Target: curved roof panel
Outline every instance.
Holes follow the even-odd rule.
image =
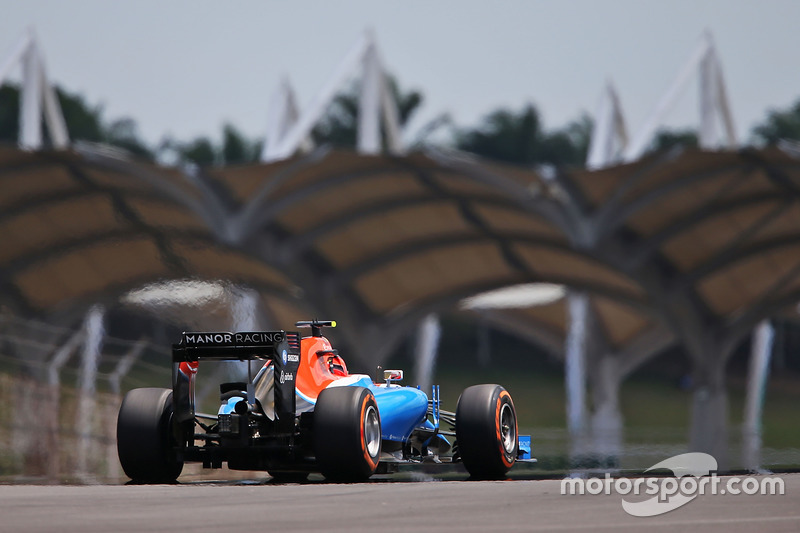
[[[660,272],[665,284],[674,290],[686,292],[703,305],[707,314],[719,323],[746,330],[754,321],[778,312],[780,306],[795,303],[800,273],[800,233],[797,229],[800,218],[800,161],[779,149],[749,150],[734,152],[675,151],[646,158],[637,162],[596,172],[573,172],[565,178],[591,207],[587,210],[603,228],[599,230],[607,239],[616,234],[626,242],[627,263],[621,265],[637,280],[647,272]]]
[[[275,296],[288,299],[294,287],[284,274],[243,251],[221,243],[202,214],[202,193],[178,171],[138,163],[80,155],[73,152],[25,152],[9,147],[0,147],[0,233],[3,237],[0,253],[0,280],[4,302],[23,313],[48,314],[96,300],[106,300],[143,284],[173,279],[217,279],[250,285]]]
[[[453,165],[418,152],[405,157],[359,155],[351,152],[326,152],[275,164],[210,170],[205,179],[225,196],[236,200],[244,242],[269,242],[272,249],[261,254],[267,260],[282,261],[287,272],[300,263],[311,271],[305,281],[297,280],[298,285],[316,284],[355,301],[364,318],[400,314],[412,309],[452,305],[455,299],[484,290],[527,281],[551,281],[573,283],[638,302],[644,294],[628,276],[573,248],[566,232],[536,206],[551,188],[536,172],[466,158]]]

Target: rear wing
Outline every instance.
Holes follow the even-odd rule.
[[[272,361],[275,375],[274,386],[275,413],[281,421],[293,425],[295,413],[295,378],[300,361],[300,338],[298,332],[274,331],[262,331],[260,332],[184,332],[180,342],[172,346],[173,366],[173,398],[175,418],[178,423],[193,419],[195,415],[194,380],[194,371],[187,372],[191,367],[181,363],[198,363],[203,360],[224,361],[244,361],[257,360]],[[248,403],[254,403],[252,376],[249,376],[247,387]]]
[[[258,332],[184,332],[180,343],[173,345],[173,362],[191,362],[203,359],[216,360],[222,360],[283,359],[285,349],[287,354],[300,355],[300,340],[297,332],[275,331]]]

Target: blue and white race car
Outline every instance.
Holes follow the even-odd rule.
[[[474,479],[502,479],[518,459],[530,459],[530,437],[518,437],[516,411],[510,394],[500,385],[486,384],[469,387],[462,392],[455,412],[440,410],[439,387],[434,385],[430,399],[421,389],[397,385],[404,375],[401,370],[385,370],[378,382],[364,374],[349,374],[346,364],[322,333],[322,328],[336,325],[331,321],[302,321],[295,326],[311,329],[311,335],[301,338],[297,332],[184,332],[180,343],[173,346],[173,389],[145,388],[132,390],[125,396],[119,413],[117,432],[119,460],[126,474],[134,481],[146,483],[172,482],[180,475],[184,462],[199,462],[208,468],[220,468],[224,462],[232,470],[263,470],[279,480],[294,481],[305,479],[310,472],[320,472],[328,479],[342,481],[363,481],[375,473],[393,472],[402,463],[462,463]],[[194,384],[199,365],[202,360],[231,361],[265,361],[256,374],[245,382],[220,383],[220,406],[216,415],[198,413],[195,409]]]

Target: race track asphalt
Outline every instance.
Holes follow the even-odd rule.
[[[139,531],[194,533],[198,532],[337,531],[411,532],[468,531],[504,532],[509,531],[718,531],[727,533],[745,531],[800,531],[800,474],[783,474],[785,495],[704,495],[669,513],[649,518],[636,518],[623,512],[620,495],[561,495],[561,480],[518,480],[494,482],[463,481],[389,482],[378,480],[360,484],[333,484],[321,482],[281,485],[258,482],[199,482],[156,486],[118,485],[64,486],[0,485],[0,532],[105,532],[117,533]]]

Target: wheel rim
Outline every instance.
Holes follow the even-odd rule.
[[[366,449],[371,457],[376,457],[379,451],[381,439],[380,426],[377,411],[374,406],[371,405],[367,407],[364,420],[364,432]]]
[[[517,439],[516,432],[516,425],[513,411],[510,405],[506,403],[502,405],[500,416],[501,437],[504,450],[508,454],[513,454]]]

